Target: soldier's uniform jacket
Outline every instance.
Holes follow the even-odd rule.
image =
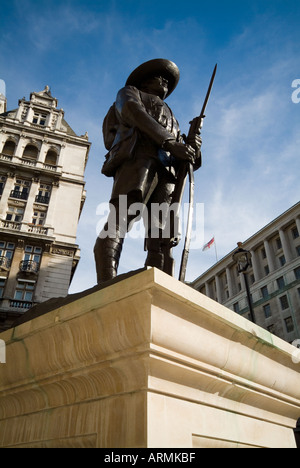
[[[176,171],[176,160],[171,154],[163,150],[162,146],[165,141],[175,138],[178,141],[182,141],[180,133],[179,125],[171,110],[165,102],[157,96],[141,91],[133,86],[126,86],[118,92],[115,104],[116,122],[116,131],[114,140],[105,161],[102,171],[105,175],[111,176],[115,174],[119,167],[126,162],[142,159],[145,165],[145,160],[159,160],[161,165],[171,174],[175,177]]]

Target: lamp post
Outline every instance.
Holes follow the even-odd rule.
[[[252,301],[250,291],[248,280],[246,272],[248,268],[250,265],[251,253],[248,251],[242,248],[243,243],[239,242],[238,244],[238,248],[234,253],[232,257],[235,262],[237,263],[238,268],[238,272],[243,275],[245,283],[248,303],[250,312],[250,316],[253,323],[255,323],[255,318]]]

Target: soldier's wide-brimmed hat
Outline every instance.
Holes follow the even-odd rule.
[[[179,69],[175,63],[169,60],[165,59],[153,59],[146,62],[137,67],[130,75],[126,81],[126,85],[130,85],[134,86],[138,88],[143,81],[154,76],[162,76],[168,80],[168,92],[166,96],[167,97],[173,92],[179,81],[180,75]]]

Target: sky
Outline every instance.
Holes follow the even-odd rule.
[[[93,249],[99,225],[104,219],[101,208],[110,198],[112,179],[100,174],[105,152],[102,137],[102,121],[120,89],[133,69],[145,61],[155,58],[166,58],[175,62],[180,69],[180,82],[167,101],[179,121],[182,132],[187,132],[190,120],[200,112],[214,65],[219,64],[202,131],[203,166],[195,174],[195,208],[194,235],[187,268],[186,281],[192,281],[235,248],[238,241],[244,241],[268,223],[299,201],[300,95],[300,4],[299,0],[204,0],[151,0],[83,0],[0,0],[0,78],[5,84],[9,110],[17,107],[19,99],[49,85],[53,96],[58,99],[58,107],[64,109],[67,122],[79,136],[88,132],[91,149],[85,174],[87,198],[79,223],[77,240],[81,250],[81,259],[70,288],[70,294],[96,285]],[[146,255],[143,248],[142,229],[138,224],[125,242],[118,273],[134,270],[143,267]],[[182,241],[174,251],[177,277],[183,246]],[[215,247],[202,252],[202,245],[215,236]],[[186,188],[184,202],[188,196]]]

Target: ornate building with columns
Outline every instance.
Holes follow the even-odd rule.
[[[295,340],[300,339],[300,202],[299,202],[243,243],[243,249],[250,251],[251,255],[251,264],[246,273],[249,285],[256,323],[274,334],[291,343]],[[234,250],[190,284],[195,289],[242,315],[249,317],[249,309],[244,276],[238,272],[237,266],[232,257]]]
[[[33,305],[54,297],[67,296],[69,286],[80,257],[80,251],[76,242],[77,225],[85,199],[85,188],[84,174],[90,146],[87,134],[78,137],[65,120],[63,109],[59,109],[57,99],[52,96],[48,86],[41,92],[32,92],[29,100],[21,99],[17,109],[7,111],[5,97],[0,94],[0,331],[9,328],[17,317]]]

